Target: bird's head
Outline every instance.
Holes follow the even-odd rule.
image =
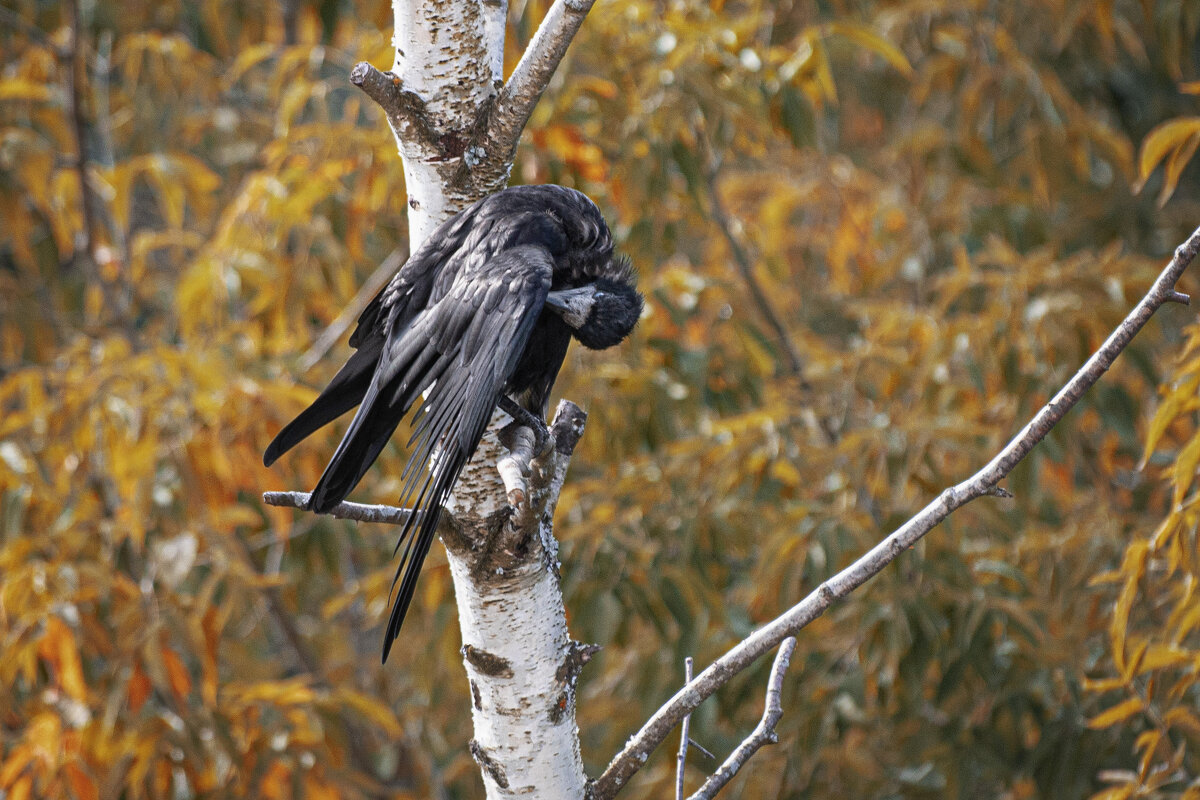
[[[642,294],[631,284],[600,278],[593,284],[594,290],[588,314],[582,325],[575,330],[575,337],[585,346],[591,349],[603,349],[617,345],[629,335],[641,315],[644,302]]]
[[[640,317],[644,302],[641,294],[631,282],[599,278],[586,286],[553,292],[547,298],[547,305],[558,313],[571,328],[576,339],[589,349],[603,349],[614,346],[627,337]]]

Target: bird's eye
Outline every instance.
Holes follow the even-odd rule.
[[[594,294],[594,299],[599,300],[603,299],[607,297],[607,293],[601,290],[597,290]]]

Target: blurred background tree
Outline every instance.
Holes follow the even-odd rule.
[[[694,3],[606,0],[593,11],[530,125],[513,181],[573,184],[596,198],[639,268],[650,311],[629,346],[603,354],[573,351],[558,390],[591,413],[558,516],[572,634],[606,648],[583,674],[579,705],[585,757],[593,774],[679,683],[687,654],[702,666],[987,459],[1094,349],[1200,217],[1195,164],[1200,8],[1190,3],[1074,0]],[[387,124],[346,78],[355,61],[391,62],[387,2],[13,3],[0,9],[0,787],[10,797],[475,797],[479,791],[449,578],[440,553],[431,557],[399,653],[377,665],[395,532],[263,507],[260,490],[311,487],[336,439],[332,431],[271,473],[259,466],[262,447],[340,364],[335,352],[304,373],[300,358],[405,235],[403,174]],[[800,637],[787,683],[780,745],[761,752],[727,797],[1193,797],[1197,789],[1197,475],[1198,352],[1194,312],[1167,308],[1100,384],[1013,476],[1014,501],[977,501]],[[722,756],[758,718],[765,663],[699,709],[691,735]],[[658,752],[625,794],[666,796],[675,759]],[[509,56],[520,52],[547,6],[540,0],[510,6]],[[398,494],[398,449],[359,487],[358,498],[385,502]]]

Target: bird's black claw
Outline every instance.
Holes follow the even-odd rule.
[[[551,439],[549,430],[546,424],[534,414],[519,405],[506,396],[502,396],[498,404],[499,408],[513,418],[513,422],[510,426],[506,426],[505,431],[514,426],[528,428],[533,434],[535,439],[534,452],[534,457],[540,457],[545,454],[550,445]],[[513,432],[502,433],[501,438],[502,443],[511,450]]]

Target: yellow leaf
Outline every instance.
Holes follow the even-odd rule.
[[[1162,436],[1171,423],[1180,415],[1196,408],[1200,403],[1197,397],[1200,386],[1200,373],[1173,386],[1157,410],[1147,433],[1146,444],[1140,465],[1143,469]]]
[[[1174,485],[1174,503],[1177,505],[1181,504],[1195,477],[1200,459],[1200,433],[1196,433],[1179,453],[1174,466],[1172,481]]]
[[[26,743],[13,748],[0,770],[0,789],[5,789],[11,786],[16,779],[34,757],[33,748]]]
[[[389,737],[400,737],[403,733],[403,729],[399,721],[386,704],[379,702],[378,698],[372,698],[350,689],[341,688],[337,690],[334,697],[336,701],[353,709],[367,719],[381,727]]]
[[[262,43],[243,48],[226,73],[225,80],[227,85],[233,85],[248,71],[274,54],[278,47],[273,43]]]
[[[1164,716],[1164,721],[1170,726],[1186,728],[1193,734],[1200,734],[1200,719],[1189,709],[1181,706],[1170,710]]]
[[[48,86],[25,79],[16,78],[0,81],[0,101],[8,100],[41,101],[48,100],[53,96]]]
[[[907,77],[911,77],[914,71],[903,53],[898,47],[876,32],[868,27],[851,23],[837,22],[830,25],[831,32],[842,36],[874,52],[883,58],[898,71]]]
[[[1120,678],[1090,679],[1085,678],[1083,684],[1085,691],[1104,692],[1122,688],[1128,685],[1124,679]]]
[[[1148,545],[1143,541],[1138,541],[1128,547],[1120,570],[1125,576],[1125,583],[1115,605],[1110,627],[1110,637],[1112,644],[1114,662],[1123,678],[1133,677],[1126,662],[1125,641],[1129,615],[1137,595],[1137,584],[1144,573],[1146,559],[1148,554]]]
[[[1137,669],[1138,674],[1169,667],[1182,665],[1191,661],[1192,657],[1189,652],[1175,647],[1155,644],[1149,646]]]
[[[1129,698],[1095,717],[1088,722],[1088,727],[1094,729],[1102,729],[1110,727],[1131,717],[1143,711],[1144,705],[1140,698]]]
[[[31,790],[34,776],[27,774],[17,781],[8,792],[6,800],[27,800],[31,795]]]
[[[778,459],[772,462],[770,469],[770,475],[775,479],[787,486],[798,486],[803,480],[799,470],[792,464],[788,461],[783,459]]]
[[[1156,127],[1144,138],[1139,158],[1139,180],[1143,184],[1153,170],[1167,155],[1170,151],[1177,149],[1200,130],[1200,117],[1185,117],[1171,120]]]
[[[1173,194],[1183,170],[1192,158],[1200,144],[1200,130],[1190,136],[1178,147],[1171,154],[1167,161],[1163,186],[1158,199],[1158,206],[1163,207]]]
[[[81,702],[86,701],[86,686],[83,678],[81,661],[73,632],[58,616],[51,616],[47,619],[45,636],[39,646],[39,652],[43,659],[53,667],[60,685],[64,691],[74,699]]]
[[[830,67],[826,49],[823,43],[816,41],[814,45],[814,53],[817,81],[821,91],[822,98],[836,105],[837,101],[836,85]]]

